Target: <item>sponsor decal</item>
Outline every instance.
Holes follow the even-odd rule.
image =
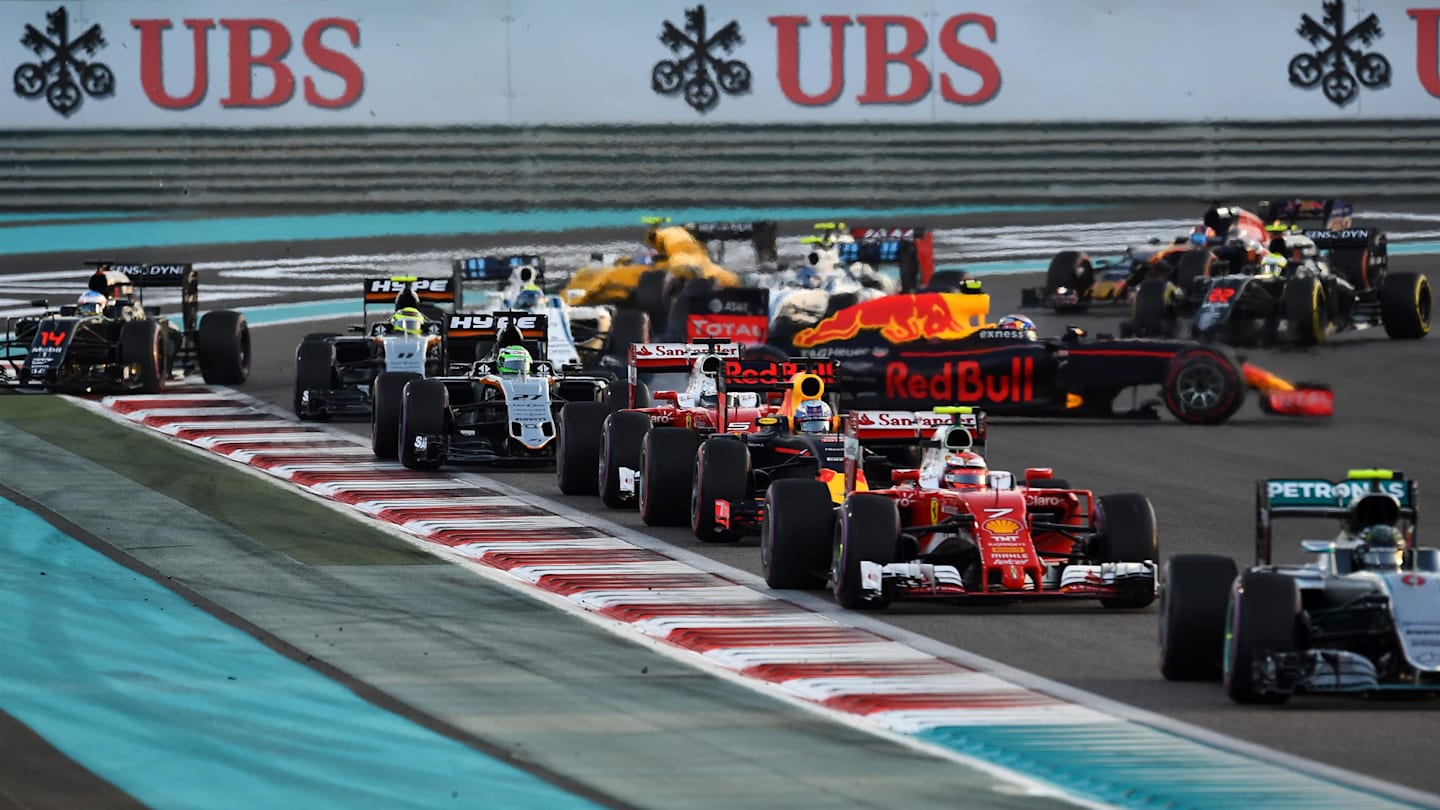
[[[902,344],[922,340],[954,340],[969,337],[977,330],[974,312],[965,306],[966,296],[929,293],[914,295],[895,295],[878,298],[837,311],[814,326],[801,330],[792,341],[797,348],[809,348],[822,344],[854,338],[863,330],[876,330],[885,341],[892,344]]]
[[[766,316],[734,315],[690,315],[686,322],[688,339],[725,339],[748,345],[761,345],[765,343],[768,330],[768,320]]]
[[[1401,581],[1404,585],[1414,587],[1420,587],[1426,585],[1426,578],[1417,574],[1407,574],[1401,577]],[[1418,632],[1416,631],[1409,631],[1412,633]]]
[[[1026,504],[1033,508],[1045,508],[1064,507],[1068,502],[1068,497],[1064,496],[1035,494],[1031,493],[1026,493]]]
[[[635,358],[639,360],[683,360],[696,359],[712,354],[726,358],[738,358],[740,354],[740,345],[732,343],[713,345],[670,343],[653,343],[651,344],[634,344],[632,348]]]
[[[1272,480],[1267,483],[1267,490],[1272,507],[1301,506],[1318,506],[1323,507],[1344,506],[1370,493],[1372,484],[1378,484],[1380,493],[1394,496],[1403,505],[1408,505],[1406,483],[1402,480],[1362,481],[1347,481],[1332,483],[1328,481],[1303,479],[1299,480]]]
[[[927,412],[897,411],[855,411],[850,415],[854,423],[858,428],[883,429],[913,429],[917,427],[928,429],[943,426],[951,423],[951,416]],[[962,415],[962,425],[967,425],[963,417],[969,417],[968,427],[974,427],[974,415]]]
[[[930,520],[932,524],[939,524],[940,506],[939,500],[932,498],[930,501]]]
[[[1383,35],[1378,16],[1372,13],[1350,28],[1345,27],[1345,0],[1329,0],[1321,4],[1324,14],[1319,23],[1308,14],[1302,14],[1297,34],[1308,41],[1316,50],[1297,54],[1288,65],[1289,83],[1301,89],[1312,89],[1319,84],[1325,97],[1338,107],[1343,107],[1356,99],[1360,85],[1373,90],[1389,86],[1392,71],[1388,58],[1377,52],[1365,52],[1362,46],[1370,46]]]
[[[1031,401],[1034,397],[1034,357],[1012,357],[1009,369],[995,368],[986,369],[979,361],[963,360],[943,363],[938,373],[932,375],[912,374],[906,362],[894,361],[887,364],[885,376],[885,393],[887,398],[949,403],[1014,403]]]
[[[409,282],[413,291],[448,292],[450,288],[451,278],[420,278]],[[407,282],[393,280],[394,279],[368,279],[368,291],[376,293],[398,293],[403,290]]]
[[[473,315],[458,314],[450,316],[449,325],[450,330],[499,330],[511,325],[523,332],[542,329],[542,316],[536,315],[516,316],[487,314]]]
[[[1031,334],[1025,330],[1007,329],[982,329],[976,333],[976,337],[983,340],[987,339],[996,340],[1031,340]]]
[[[1007,518],[995,518],[986,521],[982,524],[982,528],[987,532],[998,535],[1017,535],[1022,528],[1020,522]]]
[[[65,331],[56,331],[47,330],[38,332],[39,346],[44,347],[57,347],[62,345],[68,333]]]
[[[751,71],[746,63],[738,59],[726,59],[716,55],[717,50],[729,56],[744,40],[738,22],[732,20],[708,37],[707,14],[704,4],[685,10],[685,22],[683,30],[668,21],[663,22],[659,39],[678,58],[661,60],[652,67],[651,87],[656,94],[666,96],[681,94],[686,104],[699,113],[707,113],[719,104],[722,93],[736,95],[748,93],[751,88]]]
[[[115,78],[112,70],[105,64],[98,61],[85,61],[84,57],[92,57],[107,45],[100,25],[94,24],[72,40],[69,12],[63,5],[45,14],[47,25],[43,32],[28,23],[24,26],[20,44],[36,54],[41,61],[21,63],[14,72],[13,84],[16,95],[30,100],[43,96],[53,112],[68,117],[81,107],[85,96],[103,98],[112,95],[115,87]]]
[[[797,374],[810,373],[819,376],[826,385],[835,384],[837,373],[834,361],[813,359],[803,363],[788,361],[749,361],[727,360],[724,371],[727,386],[744,387],[764,386],[771,387],[789,384]]]

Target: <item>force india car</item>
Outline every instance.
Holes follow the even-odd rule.
[[[446,328],[452,352],[480,357],[461,374],[426,379],[417,374],[386,372],[377,377],[372,422],[372,448],[378,458],[397,458],[409,469],[435,469],[446,463],[547,464],[555,460],[556,417],[566,402],[602,401],[609,392],[610,381],[605,377],[563,374],[545,356],[548,326],[544,315],[521,312],[500,312],[487,315],[451,315]],[[500,374],[498,352],[513,345],[526,349],[534,359],[527,373],[514,375]]]
[[[621,308],[611,304],[584,306],[570,306],[562,295],[548,290],[544,257],[532,254],[461,258],[453,262],[454,271],[463,279],[493,283],[493,288],[480,291],[486,300],[479,306],[480,311],[523,310],[545,314],[549,324],[547,359],[560,366],[578,366],[589,369],[612,363],[617,368],[623,364],[629,345],[650,340],[650,317],[642,310]],[[530,307],[522,306],[525,291],[536,288],[542,290],[537,304]]]
[[[1215,262],[1215,268],[1228,267],[1230,271],[1196,278],[1189,288],[1182,288],[1160,277],[1142,281],[1134,299],[1133,320],[1122,325],[1122,332],[1139,336],[1176,334],[1182,317],[1191,312],[1191,337],[1240,345],[1290,343],[1306,347],[1322,343],[1333,333],[1383,326],[1389,338],[1418,340],[1430,330],[1432,295],[1428,279],[1421,273],[1388,271],[1381,253],[1374,262],[1351,267],[1348,275],[1336,272],[1333,256],[1346,250],[1344,242],[1364,243],[1369,229],[1319,230],[1302,231],[1297,227],[1280,230],[1272,226],[1271,254],[1262,264],[1235,265]],[[1277,259],[1284,261],[1283,267],[1270,263]]]
[[[38,315],[6,320],[5,337],[0,343],[0,386],[74,393],[159,393],[167,383],[199,371],[207,383],[225,385],[244,384],[250,369],[250,334],[243,314],[219,309],[198,317],[198,274],[190,264],[129,264],[96,261],[96,270],[89,278],[88,289],[104,296],[108,302],[100,315],[81,315],[74,304],[52,310],[44,299],[31,302],[44,310]],[[151,288],[179,288],[182,311],[179,324],[161,315],[161,307],[144,305],[144,290]]]
[[[984,454],[985,417],[969,408],[941,408],[930,413],[851,413],[845,446],[847,496],[837,508],[824,482],[795,479],[776,481],[767,492],[761,535],[762,563],[767,584],[776,589],[821,589],[829,582],[838,603],[848,609],[880,608],[900,599],[962,600],[987,597],[1099,599],[1108,608],[1141,608],[1155,599],[1158,544],[1154,514],[1148,498],[1132,493],[1096,496],[1053,477],[1049,468],[1029,468],[1018,485],[1012,473],[992,471],[971,488],[949,487],[942,478],[956,453]],[[895,439],[902,436],[925,446],[919,468],[891,470],[886,484],[878,470],[869,476],[870,490],[857,492],[854,481],[865,458],[860,448],[871,438]],[[931,429],[934,416],[948,414],[955,418],[953,423]]]
[[[637,309],[649,315],[652,330],[665,334],[675,301],[688,291],[742,286],[740,276],[716,263],[723,260],[723,244],[733,241],[749,242],[754,248],[757,264],[773,263],[776,259],[777,225],[774,221],[694,223],[670,226],[668,218],[648,217],[644,220],[648,226],[645,242],[635,256],[618,258],[613,264],[588,266],[575,270],[560,293],[562,300],[573,306],[615,305],[619,309]],[[715,242],[721,255],[713,260],[707,246]]]
[[[1237,576],[1237,566],[1231,558],[1200,554],[1178,555],[1167,564],[1160,610],[1161,672],[1170,680],[1223,680],[1227,694],[1238,703],[1282,703],[1295,693],[1332,694],[1440,693],[1440,549],[1418,546],[1416,486],[1396,470],[1351,470],[1342,482],[1319,479],[1270,479],[1257,482],[1257,564]],[[1340,520],[1340,532],[1331,540],[1302,540],[1301,548],[1316,558],[1306,565],[1284,565],[1271,562],[1272,526],[1278,519],[1327,518]],[[1388,541],[1374,544],[1377,535]]]
[[[958,403],[982,407],[994,415],[1086,417],[1156,417],[1157,402],[1148,401],[1117,414],[1114,401],[1125,391],[1153,385],[1160,388],[1160,401],[1179,421],[1197,424],[1223,423],[1240,408],[1250,388],[1262,393],[1262,410],[1283,415],[1323,417],[1333,415],[1333,394],[1324,385],[1291,383],[1250,364],[1240,362],[1225,348],[1178,340],[1089,338],[1082,329],[1070,328],[1062,338],[1040,339],[1032,331],[999,329],[986,322],[990,298],[971,283],[964,292],[888,296],[844,309],[796,335],[791,346],[777,347],[780,352],[834,358],[842,363],[846,384],[841,400],[846,410],[887,409],[911,410]]]
[[[375,376],[385,371],[431,375],[444,374],[448,360],[443,321],[449,315],[440,305],[458,308],[463,298],[458,274],[447,277],[423,278],[413,277],[363,278],[362,324],[349,326],[355,337],[330,333],[309,333],[297,347],[293,399],[294,412],[302,420],[324,421],[339,416],[371,416]],[[393,311],[408,307],[419,309],[427,318],[421,335],[398,334],[392,329],[387,311],[385,318],[369,323],[369,306],[394,302]]]

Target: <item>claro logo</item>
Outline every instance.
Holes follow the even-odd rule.
[[[326,109],[344,109],[359,100],[364,88],[364,73],[352,54],[360,46],[360,29],[357,20],[332,17],[313,20],[299,36],[306,66],[291,56],[295,38],[283,22],[265,18],[220,19],[186,18],[182,22],[189,35],[189,90],[180,95],[172,94],[166,87],[184,87],[185,36],[164,36],[175,25],[171,19],[131,19],[131,25],[140,32],[141,85],[152,104],[172,111],[194,108],[204,102],[210,88],[209,61],[210,32],[217,27],[223,29],[228,69],[227,94],[219,100],[222,108],[274,108],[290,103],[296,92],[297,72],[301,74],[302,96],[306,105]],[[316,71],[332,74],[343,82],[339,93],[323,95],[315,79]],[[269,91],[258,97],[255,92],[255,78],[269,72]]]

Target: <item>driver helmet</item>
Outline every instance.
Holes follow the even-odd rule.
[[[1021,331],[1025,333],[1027,337],[1032,338],[1036,337],[1036,327],[1033,321],[1029,318],[1023,315],[1015,314],[1009,314],[999,319],[996,324],[996,329]]]
[[[822,280],[819,271],[813,266],[806,265],[799,268],[796,272],[796,281],[798,286],[804,289],[819,289],[822,285]]]
[[[406,307],[396,311],[392,316],[391,323],[394,331],[398,333],[421,336],[424,322],[424,316],[418,309],[411,307]]]
[[[1361,545],[1356,551],[1361,567],[1369,569],[1397,569],[1401,566],[1405,541],[1403,533],[1392,525],[1378,524],[1369,527],[1360,533],[1359,538]]]
[[[795,425],[799,432],[811,434],[830,432],[833,414],[831,408],[822,400],[805,400],[796,408],[794,419]]]
[[[716,381],[713,377],[707,376],[700,383],[699,390],[698,405],[702,407],[714,407],[718,401],[718,390]]]
[[[513,307],[518,310],[534,311],[540,309],[543,302],[543,292],[539,286],[534,284],[526,284],[517,295]]]
[[[102,293],[92,290],[88,290],[79,296],[77,304],[77,314],[84,316],[94,316],[102,314],[108,300]]]
[[[1287,259],[1282,255],[1272,251],[1262,258],[1259,268],[1259,275],[1264,276],[1280,275],[1288,264]]]
[[[944,474],[942,478],[942,486],[953,489],[973,489],[986,487],[988,469],[984,458],[974,452],[957,452],[948,455]]]
[[[531,356],[527,350],[518,346],[508,346],[498,350],[497,363],[500,375],[505,376],[527,376],[530,370]]]
[[[1198,247],[1206,247],[1216,235],[1214,229],[1204,226],[1195,226],[1189,236],[1189,241],[1191,245]]]

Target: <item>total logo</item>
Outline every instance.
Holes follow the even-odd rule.
[[[728,339],[752,345],[764,344],[766,329],[765,317],[761,316],[752,322],[747,319],[732,317],[711,318],[702,316],[691,316],[687,323],[690,338],[706,339]]]

